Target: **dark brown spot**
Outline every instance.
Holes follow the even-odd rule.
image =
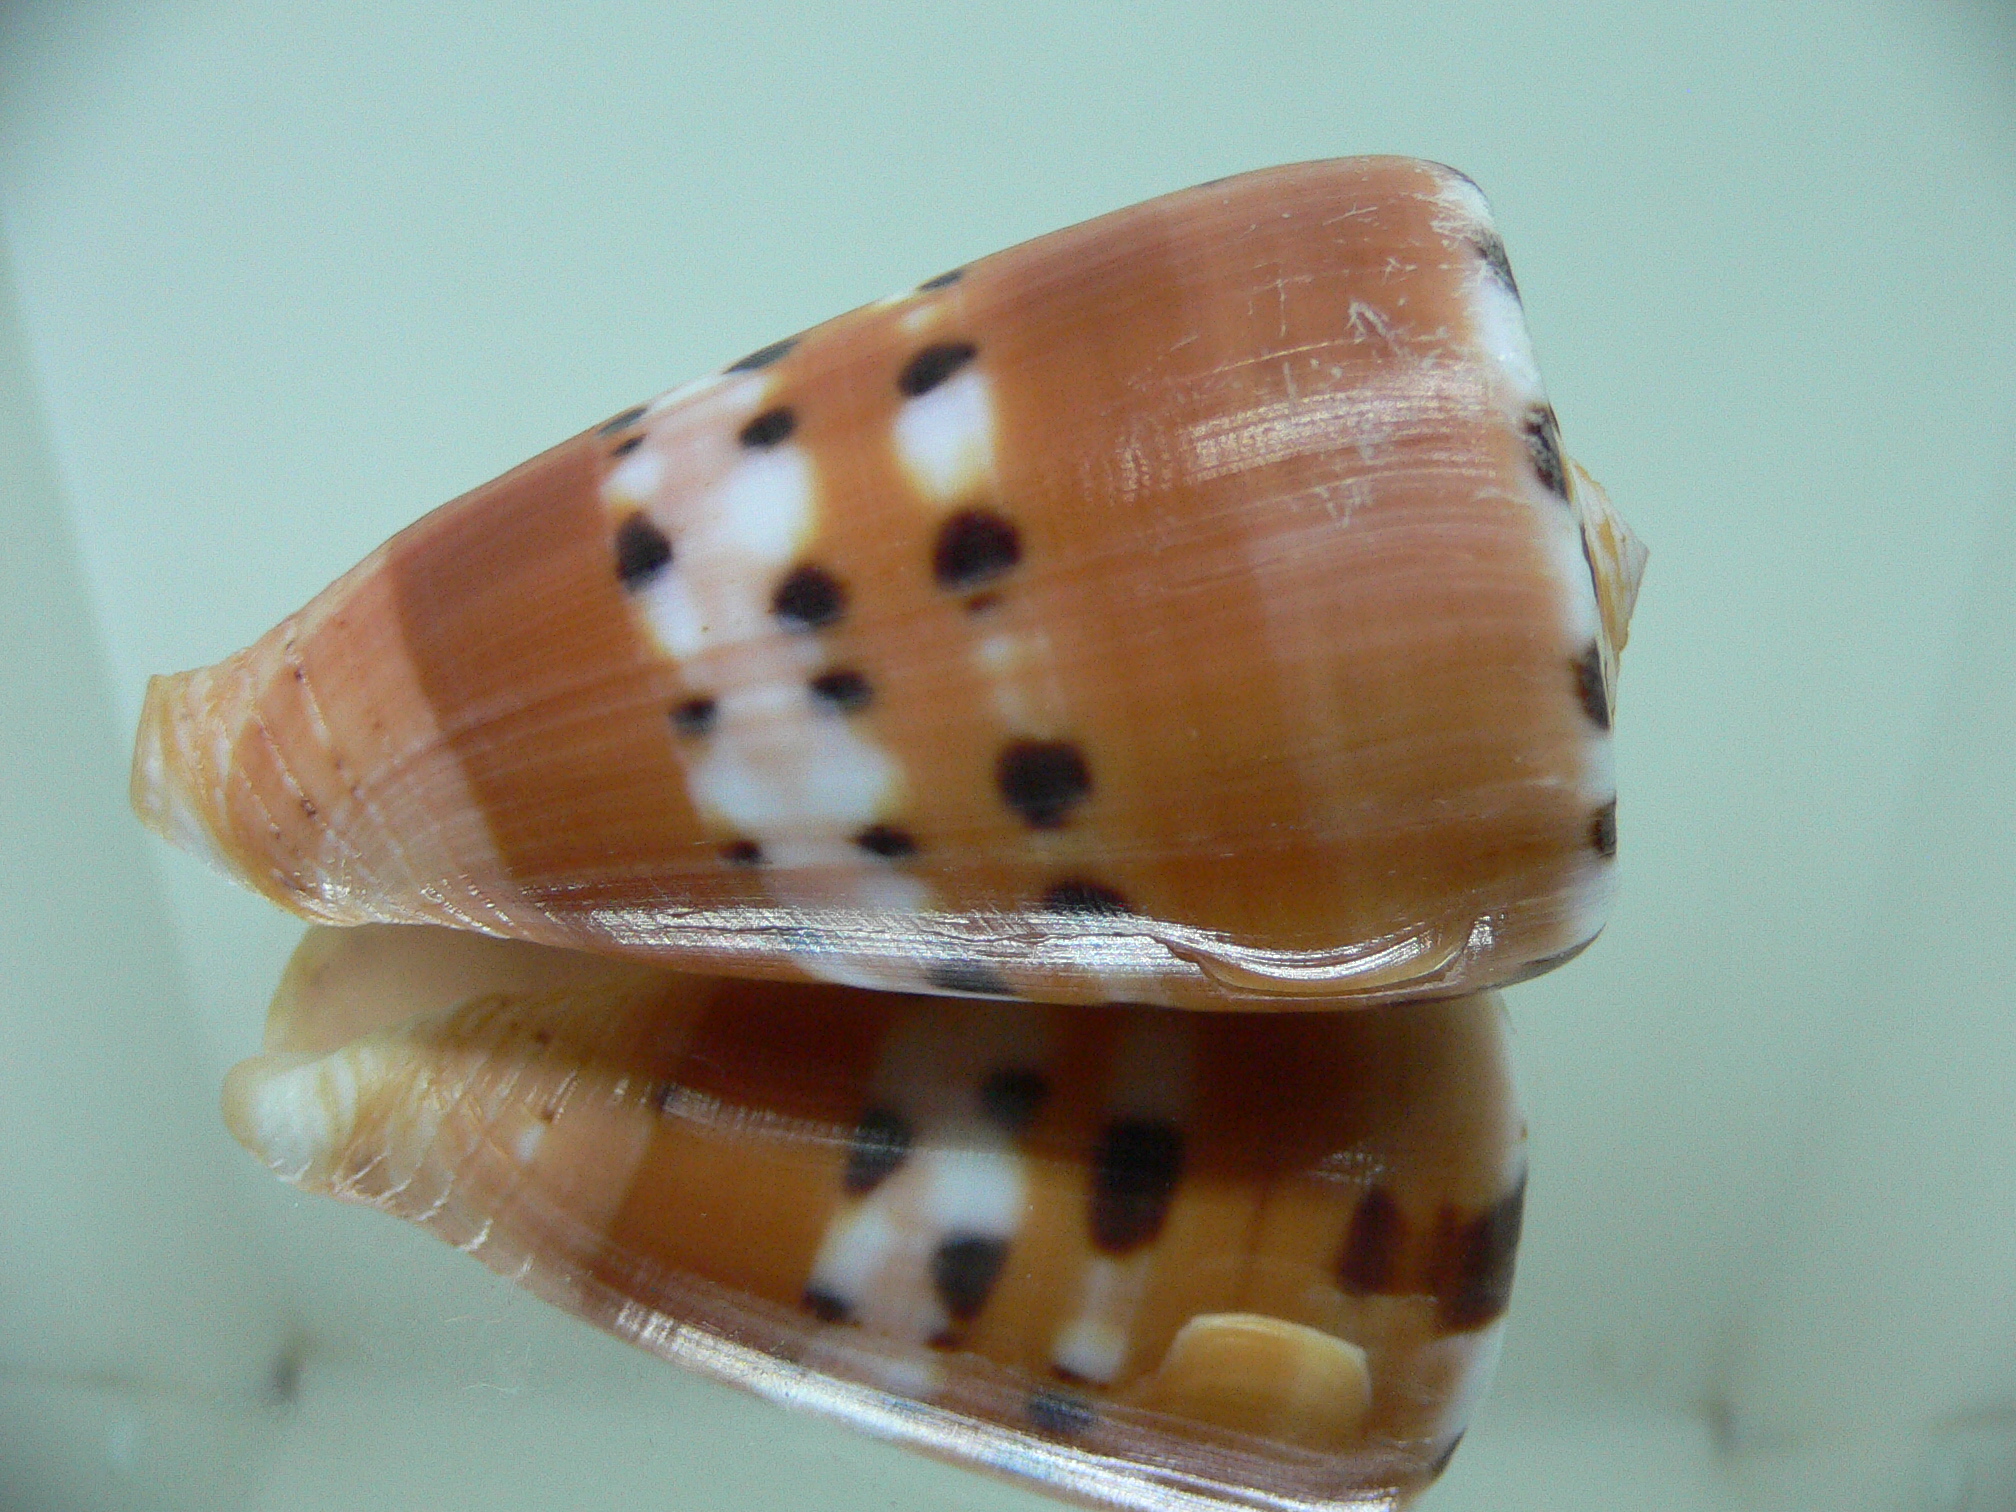
[[[914,855],[919,847],[913,836],[903,829],[885,824],[875,824],[861,831],[854,838],[854,843],[860,848],[878,856],[891,859],[899,859]]]
[[[597,435],[606,437],[621,431],[634,424],[647,413],[646,406],[635,406],[624,411],[613,417],[597,428]]]
[[[1488,232],[1479,236],[1475,242],[1476,250],[1492,277],[1518,300],[1519,291],[1511,269],[1503,238],[1494,232]]]
[[[1338,1264],[1339,1277],[1346,1291],[1361,1294],[1375,1294],[1389,1290],[1396,1282],[1397,1264],[1405,1236],[1406,1220],[1397,1203],[1384,1188],[1375,1186],[1363,1194],[1352,1216]]]
[[[848,1161],[843,1179],[844,1189],[850,1194],[858,1196],[871,1192],[899,1167],[909,1152],[913,1138],[912,1126],[901,1115],[887,1109],[876,1108],[864,1112],[851,1137]]]
[[[934,963],[926,970],[927,984],[940,991],[998,998],[1011,998],[1016,995],[1009,983],[990,967],[981,962],[948,960]]]
[[[934,1287],[955,1323],[969,1323],[982,1311],[1006,1261],[1009,1245],[1005,1239],[978,1235],[961,1235],[943,1241],[932,1256],[931,1269]]]
[[[997,760],[997,785],[1006,803],[1032,827],[1042,829],[1061,827],[1071,810],[1089,794],[1091,784],[1088,766],[1078,748],[1070,742],[1016,741],[1004,747]]]
[[[1025,1406],[1030,1424],[1040,1432],[1061,1437],[1077,1437],[1089,1431],[1096,1421],[1095,1408],[1081,1397],[1051,1388],[1043,1388],[1033,1393]]]
[[[759,414],[744,425],[739,433],[740,444],[747,448],[760,449],[778,445],[792,435],[796,427],[795,413],[788,407],[777,407]]]
[[[1163,1120],[1116,1120],[1106,1125],[1094,1154],[1091,1200],[1091,1227],[1094,1244],[1105,1253],[1124,1254],[1154,1239],[1163,1226],[1182,1171],[1184,1142],[1182,1131]]]
[[[1592,818],[1589,830],[1590,844],[1603,859],[1613,859],[1617,852],[1616,803],[1614,799],[1598,809]]]
[[[933,344],[922,349],[905,366],[897,380],[897,387],[904,396],[914,398],[927,393],[939,386],[976,357],[978,348],[971,342],[960,341]]]
[[[1026,1129],[1048,1097],[1050,1089],[1046,1078],[1034,1069],[1018,1068],[995,1071],[987,1077],[980,1088],[980,1101],[983,1112],[990,1121],[1012,1135],[1018,1135]]]
[[[1005,575],[1019,563],[1021,552],[1018,530],[1011,521],[990,510],[970,509],[953,514],[939,529],[933,553],[933,574],[940,587],[950,591],[962,591],[983,585]]]
[[[964,275],[964,268],[956,268],[926,280],[917,286],[920,292],[936,291],[958,282]]]
[[[616,568],[619,579],[626,590],[635,591],[646,585],[673,561],[673,549],[668,537],[640,511],[627,516],[618,527],[615,539]]]
[[[609,455],[613,458],[625,456],[637,449],[643,443],[643,435],[633,435],[617,443],[611,450]]]
[[[849,1303],[829,1292],[814,1288],[808,1288],[802,1293],[801,1305],[823,1323],[844,1323],[851,1319],[852,1309]]]
[[[843,713],[854,713],[866,708],[872,700],[872,689],[866,677],[857,671],[842,669],[823,673],[813,678],[808,685],[813,696],[821,703]]]
[[[1565,501],[1567,497],[1566,477],[1561,448],[1557,418],[1550,405],[1538,404],[1529,409],[1522,427],[1530,462],[1539,481],[1551,492]]]
[[[1451,1332],[1468,1332],[1492,1322],[1506,1310],[1512,1288],[1522,1220],[1525,1179],[1523,1172],[1516,1184],[1488,1210],[1465,1222],[1446,1209],[1438,1232],[1431,1279],[1443,1326]]]
[[[730,364],[724,371],[731,373],[736,373],[760,370],[773,365],[788,355],[797,346],[797,337],[785,339],[759,349]]]
[[[721,850],[722,859],[731,865],[744,866],[755,866],[762,863],[763,855],[760,845],[754,841],[746,839],[740,839],[724,845]]]
[[[1604,683],[1602,658],[1598,644],[1592,641],[1584,652],[1570,664],[1578,697],[1589,719],[1600,729],[1608,730],[1611,725],[1611,715]]]
[[[1112,888],[1096,882],[1080,879],[1066,879],[1055,884],[1045,893],[1040,905],[1044,911],[1071,914],[1114,916],[1126,915],[1134,912],[1123,894]]]
[[[965,600],[964,607],[969,614],[979,614],[995,608],[1001,602],[1001,594],[992,591],[973,594]]]
[[[772,603],[773,612],[788,628],[805,630],[822,628],[838,620],[846,609],[846,591],[839,581],[823,568],[809,564],[797,568],[780,583],[774,593]]]
[[[692,737],[702,736],[710,732],[714,725],[717,715],[717,705],[714,698],[702,696],[685,701],[674,709],[671,716],[674,727],[680,734]]]

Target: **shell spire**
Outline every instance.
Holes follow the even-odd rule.
[[[245,653],[151,686],[135,763],[135,805],[153,827],[311,920],[427,922],[722,972],[966,995],[1256,1008],[1480,991],[1548,968],[1595,936],[1612,893],[1616,831],[1610,736],[1617,663],[1644,554],[1560,445],[1502,243],[1473,184],[1448,168],[1372,157],[1267,169],[1162,198],[994,255],[768,348],[580,435],[414,524]]]

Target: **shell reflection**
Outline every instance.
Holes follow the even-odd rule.
[[[1510,1086],[1503,1012],[1494,995],[1330,1015],[1252,1015],[1016,1005],[892,995],[839,986],[705,978],[422,927],[310,932],[274,1002],[266,1052],[231,1073],[225,1108],[234,1133],[286,1180],[408,1217],[570,1310],[672,1359],[964,1462],[1029,1477],[1050,1490],[1112,1504],[1357,1505],[1419,1490],[1447,1459],[1489,1375],[1512,1277],[1524,1180],[1524,1130]]]

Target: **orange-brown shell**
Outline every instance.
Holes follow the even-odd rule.
[[[135,764],[136,804],[155,825],[311,919],[433,922],[730,972],[980,995],[1249,1007],[1470,991],[1539,971],[1594,937],[1609,899],[1616,828],[1609,737],[1616,658],[1642,554],[1560,452],[1503,252],[1480,196],[1460,174],[1406,159],[1355,159],[1262,171],[1173,195],[1028,243],[831,322],[565,443],[409,528],[253,647],[215,668],[154,682]]]
[[[1447,1459],[1490,1375],[1512,1277],[1524,1181],[1524,1128],[1511,1090],[1503,1009],[1492,995],[1342,1014],[1267,1016],[947,1001],[826,985],[705,978],[434,929],[311,931],[276,998],[265,1053],[232,1072],[225,1109],[238,1136],[287,1180],[410,1218],[572,1311],[677,1361],[967,1462],[1029,1476],[1045,1489],[1112,1505],[1367,1505],[1420,1489]]]

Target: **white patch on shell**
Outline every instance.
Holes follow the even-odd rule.
[[[856,1307],[858,1299],[867,1295],[875,1279],[899,1247],[900,1233],[887,1204],[876,1204],[871,1199],[836,1217],[827,1230],[810,1275],[810,1288]]]
[[[903,404],[892,427],[897,453],[909,477],[926,499],[948,505],[967,495],[991,477],[993,466],[993,423],[991,399],[986,378],[976,365],[972,364],[928,392]]]
[[[817,521],[811,461],[797,448],[785,446],[743,457],[702,496],[675,534],[674,560],[636,595],[663,650],[684,663],[711,650],[759,644],[780,634],[768,605],[775,577],[810,542]],[[642,503],[678,481],[653,453],[639,449],[611,474],[606,486],[611,498]],[[638,497],[629,491],[631,481],[649,480],[653,494]]]
[[[242,1108],[246,1127],[262,1162],[283,1180],[298,1181],[352,1138],[364,1092],[394,1074],[396,1065],[372,1044],[358,1043],[329,1054],[271,1058],[249,1091]],[[387,1141],[386,1158],[394,1161],[405,1151],[410,1166],[416,1139],[422,1152],[430,1145],[438,1128],[439,1112],[425,1096],[415,1096],[407,1112],[408,1124],[398,1131],[402,1138]]]
[[[966,1147],[933,1152],[926,1160],[930,1180],[926,1211],[941,1234],[963,1234],[1005,1238],[1013,1235],[1019,1226],[1024,1199],[1025,1181],[1019,1158],[1009,1149],[994,1147]]]
[[[1049,735],[1057,728],[1065,702],[1056,674],[1054,657],[1047,636],[1031,633],[1019,634],[1006,630],[987,633],[973,644],[971,662],[987,684],[995,712],[1005,729],[1025,737]]]
[[[1132,1347],[1132,1324],[1141,1304],[1147,1283],[1147,1255],[1138,1255],[1119,1260],[1097,1255],[1088,1262],[1082,1277],[1076,1312],[1055,1338],[1050,1356],[1054,1366],[1096,1384],[1109,1384],[1123,1371]]]
[[[642,507],[672,545],[672,560],[633,595],[660,648],[677,663],[691,694],[714,701],[706,731],[680,740],[689,794],[697,808],[733,837],[760,847],[765,885],[778,901],[796,910],[920,911],[928,902],[928,888],[855,845],[856,834],[893,814],[904,790],[901,766],[860,721],[819,704],[808,683],[829,665],[822,636],[781,626],[772,609],[781,576],[803,560],[818,535],[818,481],[812,456],[792,443],[750,448],[738,440],[742,425],[775,402],[772,378],[759,373],[708,381],[651,427],[643,444],[610,473],[604,495],[616,509]],[[813,976],[901,989],[922,986],[921,975],[893,977],[882,965],[815,950],[803,962]]]
[[[838,720],[822,720],[817,714],[783,715],[745,709],[738,689],[719,696],[714,726],[689,769],[689,787],[695,803],[736,830],[766,844],[766,859],[778,865],[832,864],[826,849],[871,822],[898,788],[898,767],[891,756]],[[803,703],[812,700],[801,678],[795,691]]]
[[[1053,1364],[1093,1382],[1111,1382],[1125,1365],[1159,1241],[1152,1240],[1137,1251],[1118,1257],[1095,1256],[1088,1262],[1075,1310],[1053,1338],[1051,1356]],[[1196,1075],[1196,1030],[1187,1022],[1143,1015],[1128,1025],[1117,1045],[1104,1104],[1108,1120],[1155,1120],[1182,1126],[1193,1099]]]
[[[613,469],[604,482],[604,497],[611,504],[644,507],[657,493],[665,469],[662,459],[652,452],[639,448],[631,452]]]
[[[1476,339],[1496,364],[1509,391],[1529,404],[1544,401],[1544,390],[1522,306],[1512,291],[1480,263],[1479,269],[1471,276],[1470,311]]]
[[[1555,576],[1565,590],[1561,596],[1563,631],[1571,645],[1581,648],[1597,640],[1601,628],[1600,613],[1590,567],[1584,553],[1579,521],[1559,497],[1544,489],[1535,478],[1532,488],[1536,507],[1544,509],[1544,546]]]
[[[284,1180],[297,1181],[347,1133],[355,1117],[356,1084],[341,1074],[330,1076],[319,1058],[262,1076],[245,1102],[244,1113],[258,1155],[267,1168]]]
[[[933,1279],[933,1258],[948,1239],[992,1239],[1012,1247],[1027,1204],[1027,1173],[1012,1134],[985,1115],[981,1088],[994,1071],[1038,1068],[1047,1058],[1053,1030],[1047,1012],[969,1001],[948,1001],[916,1009],[888,1032],[871,1085],[868,1106],[898,1115],[910,1129],[910,1143],[900,1163],[872,1190],[842,1210],[830,1223],[808,1277],[808,1289],[843,1302],[864,1329],[904,1343],[928,1343],[954,1324]]]
[[[1488,202],[1474,184],[1452,173],[1446,177],[1439,199],[1442,212],[1431,223],[1438,233],[1470,244],[1466,249],[1474,264],[1464,278],[1473,339],[1490,358],[1506,388],[1508,403],[1520,413],[1531,404],[1544,402],[1545,395],[1522,306],[1517,296],[1494,273],[1477,252],[1478,245],[1499,238]]]
[[[651,628],[661,647],[674,658],[682,660],[695,656],[705,649],[708,627],[702,606],[690,588],[684,576],[665,571],[644,588],[639,598]]]
[[[228,877],[236,875],[234,867],[200,811],[191,800],[189,785],[169,779],[164,744],[175,721],[163,717],[142,723],[140,752],[141,788],[172,844],[187,854],[195,855],[217,872]],[[228,771],[233,743],[224,743],[222,751],[212,759],[226,763],[212,768],[218,772]]]
[[[751,453],[731,472],[722,486],[716,508],[720,510],[724,543],[757,561],[780,565],[794,557],[809,535],[813,516],[813,481],[810,461],[801,449],[793,446],[779,446]]]
[[[1493,219],[1487,200],[1475,183],[1453,170],[1445,170],[1443,174],[1444,182],[1440,198],[1446,210],[1457,218],[1460,225],[1491,227]],[[1435,229],[1447,231],[1448,227],[1438,219]]]

